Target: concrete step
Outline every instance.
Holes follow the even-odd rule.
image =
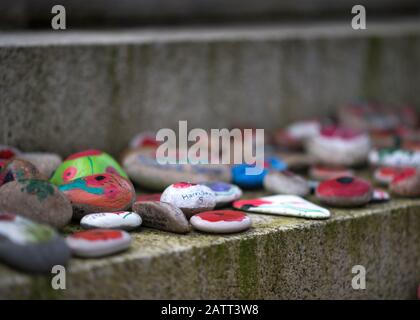
[[[164,127],[178,128],[178,120],[188,120],[188,127],[219,128],[240,125],[272,129],[296,119],[329,113],[341,104],[359,97],[371,98],[390,103],[420,105],[418,86],[420,82],[420,20],[398,20],[385,22],[368,22],[368,30],[353,30],[348,22],[316,24],[197,28],[145,29],[112,31],[58,32],[0,32],[0,119],[0,143],[16,146],[28,151],[35,150],[55,151],[64,155],[85,148],[101,148],[116,155],[137,131],[159,129]]]
[[[356,4],[365,5],[369,17],[388,15],[420,15],[420,3],[415,0],[362,0],[355,2],[351,0],[332,1],[328,0],[280,0],[183,0],[88,0],[64,0],[59,3],[65,6],[68,16],[67,22],[72,28],[90,26],[119,26],[153,24],[178,24],[212,22],[257,21],[271,21],[338,17],[349,18],[352,7]],[[54,0],[1,0],[0,5],[0,27],[7,28],[31,28],[36,27],[49,29],[51,24],[51,8],[58,3]]]
[[[0,265],[0,299],[17,299],[27,298],[88,299],[301,299],[415,299],[417,286],[420,281],[420,200],[394,200],[390,203],[370,205],[360,209],[344,210],[332,209],[333,216],[329,220],[319,221],[252,214],[253,228],[245,233],[227,236],[202,234],[194,232],[187,235],[179,235],[142,228],[132,233],[134,240],[133,247],[126,253],[101,259],[73,259],[67,269],[66,290],[53,290],[51,286],[51,276],[30,277]],[[352,288],[352,267],[360,264],[366,268],[366,290],[356,290]],[[78,228],[68,227],[67,233]]]

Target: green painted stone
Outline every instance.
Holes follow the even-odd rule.
[[[57,169],[54,173],[51,179],[52,183],[59,185],[79,178],[96,174],[101,174],[106,173],[117,174],[127,179],[128,177],[116,160],[106,153],[98,150],[88,150],[82,152],[76,153],[66,158],[62,164]]]

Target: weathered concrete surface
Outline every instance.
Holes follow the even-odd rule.
[[[1,0],[0,5],[0,27],[7,28],[20,28],[31,27],[50,28],[52,15],[51,8],[57,4],[65,5],[67,13],[67,22],[69,27],[94,26],[120,26],[165,23],[189,23],[247,21],[287,20],[300,18],[339,17],[349,18],[352,7],[356,4],[365,5],[369,17],[387,14],[420,14],[420,3],[415,0],[360,0],[356,2],[349,0],[332,1],[328,0],[192,0],[70,0],[62,0],[58,2],[54,0]]]
[[[310,24],[298,26],[277,26],[174,29],[85,32],[0,33],[0,143],[14,145],[28,151],[35,150],[54,151],[65,155],[84,148],[101,148],[116,155],[132,136],[139,131],[167,127],[178,128],[178,120],[188,120],[189,127],[216,128],[239,125],[270,129],[299,118],[328,113],[342,103],[359,97],[376,98],[381,101],[401,104],[408,103],[420,106],[418,87],[420,80],[420,20],[382,23],[368,23],[368,30],[354,31],[348,23]]]
[[[420,200],[395,200],[390,203],[370,205],[363,209],[347,210],[333,210],[332,219],[319,221],[251,214],[254,224],[252,229],[242,234],[226,236],[200,234],[195,232],[182,236],[143,228],[134,233],[134,246],[124,254],[97,260],[72,259],[67,274],[67,289],[63,291],[52,290],[49,277],[30,277],[0,266],[0,298],[61,298],[91,299],[102,298],[169,299],[230,298],[252,299],[257,298],[272,299],[276,298],[287,299],[415,299],[417,286],[420,282]],[[353,290],[351,286],[352,275],[351,270],[354,265],[364,265],[367,271],[366,290]],[[75,230],[71,226],[67,231]]]

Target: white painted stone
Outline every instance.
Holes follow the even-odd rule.
[[[374,189],[373,194],[371,201],[372,202],[386,202],[390,200],[390,196],[388,192],[378,189]]]
[[[275,196],[264,197],[248,200],[239,200],[234,202],[233,207],[242,210],[251,212],[262,213],[286,216],[300,217],[314,219],[324,219],[330,217],[330,211],[312,203],[298,196],[288,195],[273,195]]]
[[[142,219],[138,214],[134,212],[124,211],[116,212],[97,213],[89,214],[83,217],[80,222],[81,226],[86,229],[100,228],[109,229],[115,229],[132,230],[138,227],[142,224]]]
[[[191,217],[190,222],[194,229],[205,232],[212,233],[234,233],[243,231],[248,229],[251,227],[252,223],[251,219],[246,215],[238,211],[230,210],[217,210],[213,211],[209,211],[200,213],[195,215]]]

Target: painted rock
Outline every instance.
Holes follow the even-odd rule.
[[[226,165],[198,164],[161,164],[156,159],[156,148],[141,148],[141,149],[129,152],[123,159],[123,167],[130,177],[137,185],[150,190],[163,191],[166,187],[179,181],[189,181],[192,183],[197,183],[201,181],[219,181],[230,182],[231,176],[230,167]]]
[[[304,141],[312,136],[319,134],[321,127],[320,122],[315,120],[308,120],[296,122],[292,124],[285,129],[277,131],[274,138],[277,144],[281,147],[289,149],[302,149]]]
[[[91,213],[124,211],[129,210],[136,197],[134,187],[130,181],[118,175],[103,173],[105,174],[97,174],[85,177],[79,178],[59,186],[60,191],[64,193],[72,203],[75,218],[81,218],[85,215]]]
[[[242,196],[242,190],[238,186],[231,184],[223,182],[204,182],[200,184],[207,186],[215,193],[216,199],[216,207],[221,207],[225,206],[234,201],[238,199]]]
[[[152,132],[146,131],[148,132],[143,132],[139,133],[131,139],[129,147],[133,149],[145,147],[155,147],[157,148],[160,144],[160,142],[156,140],[156,134]]]
[[[277,194],[288,194],[292,195],[305,196],[310,193],[310,188],[308,182],[302,177],[293,173],[293,172],[286,170],[278,172],[279,171],[270,171],[264,178],[263,182],[265,190]]]
[[[322,181],[316,190],[316,197],[323,203],[331,206],[340,207],[354,207],[361,206],[372,200],[373,190],[371,185],[369,182],[357,177],[342,177],[335,179]]]
[[[51,227],[41,224],[36,223],[23,217],[10,213],[0,212],[0,260],[10,266],[23,271],[37,273],[51,273],[52,267],[56,265],[60,265],[65,266],[70,258],[70,251],[64,240]]]
[[[306,145],[308,153],[314,157],[317,162],[329,165],[338,166],[350,166],[362,164],[366,161],[370,150],[370,141],[368,135],[350,129],[331,126],[322,129],[319,135],[310,138]]]
[[[147,194],[137,195],[136,198],[136,202],[154,201],[160,201],[161,195],[163,194],[159,193],[155,193],[151,194]]]
[[[216,205],[216,197],[214,193],[211,189],[206,186],[202,185],[184,182],[178,182],[167,187],[162,194],[161,199],[162,202],[167,202],[181,209],[188,219],[193,215],[200,212],[212,210]]]
[[[28,161],[34,165],[43,175],[49,178],[60,165],[62,162],[62,158],[58,154],[50,153],[36,152],[31,153],[22,153],[16,158],[21,159]]]
[[[9,182],[0,188],[0,211],[11,212],[17,212],[22,216],[26,217],[36,222],[47,224],[57,228],[61,228],[68,224],[72,217],[72,208],[71,204],[65,195],[59,191],[57,187],[49,182],[43,180],[29,179]]]
[[[142,224],[142,220],[140,216],[135,212],[123,211],[117,212],[95,213],[86,215],[81,219],[80,223],[83,228],[88,229],[94,229],[98,228],[107,229],[115,229],[132,230],[138,227]]]
[[[395,177],[403,173],[414,171],[413,172],[417,169],[410,167],[378,167],[374,172],[374,177],[377,182],[383,185],[388,185],[393,181]]]
[[[420,170],[414,170],[411,168],[406,170],[405,170],[394,178],[390,185],[390,190],[392,194],[403,197],[420,197]]]
[[[116,160],[115,160],[108,154],[98,150],[89,150],[77,153],[76,153],[67,157],[54,173],[51,179],[51,182],[58,185],[83,177],[92,175],[105,173],[112,174],[117,174],[123,177],[128,178],[126,174],[122,169]]]
[[[30,162],[24,160],[14,159],[15,160],[10,160],[4,164],[2,169],[0,172],[0,186],[6,183],[17,180],[28,179],[37,179],[46,180],[46,177],[40,173],[38,169]]]
[[[369,160],[372,165],[384,166],[393,167],[420,167],[420,151],[411,151],[399,149],[381,149],[379,150],[372,150],[369,155]]]
[[[22,153],[17,149],[16,148],[4,145],[0,145],[0,159],[5,160],[11,159],[20,154]]]
[[[348,169],[344,167],[332,167],[316,165],[311,167],[310,170],[309,174],[313,179],[322,181],[326,180],[335,179],[344,176],[354,176],[354,171],[350,169]]]
[[[141,216],[143,220],[143,226],[165,231],[184,234],[190,231],[190,227],[187,219],[184,213],[177,207],[169,203],[157,201],[140,201],[133,204],[133,211],[137,212]]]
[[[246,215],[240,212],[232,210],[217,210],[213,211],[202,212],[191,217],[190,222],[194,229],[205,232],[210,233],[235,233],[243,231],[248,229],[251,227],[252,223],[251,219]]]
[[[233,207],[240,210],[252,212],[285,216],[300,217],[312,219],[325,219],[330,217],[330,211],[314,204],[298,196],[290,195],[276,195],[272,196],[264,197],[254,199],[244,200],[238,200],[233,203]]]
[[[287,169],[294,171],[303,171],[305,170],[314,163],[314,158],[306,153],[304,152],[279,152],[281,153],[276,153],[276,154],[283,162],[286,166]]]
[[[373,203],[377,203],[386,202],[390,200],[390,196],[388,192],[378,189],[374,189],[371,201]]]
[[[92,230],[77,232],[67,237],[66,241],[72,252],[76,256],[88,258],[95,258],[109,255],[126,250],[131,246],[131,236],[126,231],[110,229],[94,229]]]

